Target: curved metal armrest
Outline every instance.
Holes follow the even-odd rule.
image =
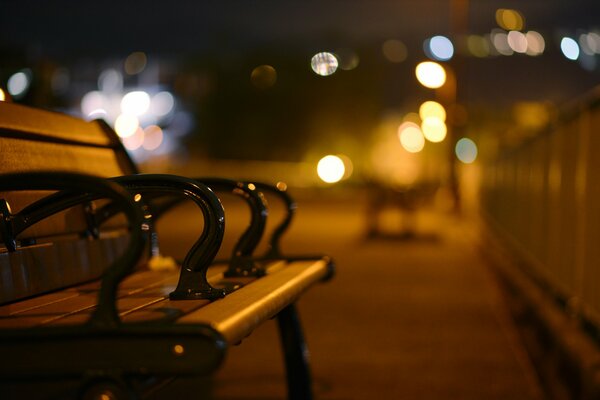
[[[96,327],[117,327],[120,323],[116,303],[117,288],[121,280],[131,273],[134,267],[141,256],[145,246],[146,238],[142,231],[143,216],[141,210],[134,202],[129,192],[119,185],[104,179],[87,175],[55,172],[35,172],[0,175],[0,190],[12,191],[33,190],[61,190],[61,192],[51,195],[26,207],[16,214],[11,214],[7,202],[3,202],[4,207],[0,212],[0,217],[2,221],[4,241],[8,232],[16,235],[35,223],[49,216],[81,203],[95,200],[101,198],[107,198],[111,200],[124,212],[130,224],[131,237],[129,246],[105,272],[102,277],[102,282],[98,297],[97,307],[88,321],[89,325]]]
[[[255,265],[251,258],[263,235],[265,229],[268,212],[266,202],[261,192],[259,192],[254,184],[241,182],[228,179],[211,177],[201,177],[195,179],[206,184],[215,190],[220,191],[229,191],[243,198],[249,206],[251,213],[251,217],[250,224],[240,237],[234,247],[228,269],[225,273],[226,276],[259,276],[264,275],[264,271]]]
[[[231,257],[229,268],[225,275],[232,276],[237,276],[262,275],[261,270],[257,267],[250,260],[263,235],[266,225],[267,213],[267,207],[264,197],[254,184],[246,183],[223,178],[207,177],[194,178],[194,180],[208,186],[215,191],[229,191],[245,200],[250,208],[251,214],[250,224],[242,234],[234,246]],[[151,199],[150,206],[153,215],[156,219],[172,208],[180,204],[183,199],[170,197],[166,199]]]
[[[335,264],[331,257],[324,254],[283,255],[280,242],[281,238],[285,233],[289,227],[295,214],[297,208],[297,204],[287,191],[287,185],[281,182],[276,185],[260,182],[253,182],[258,190],[275,195],[282,201],[285,207],[286,211],[282,220],[277,224],[268,240],[268,248],[264,255],[257,258],[257,261],[264,260],[274,260],[297,261],[322,259],[326,260],[328,268],[328,273],[325,280],[331,279],[335,272]]]
[[[263,182],[252,182],[258,190],[270,193],[276,195],[284,204],[286,211],[282,220],[277,224],[268,240],[268,247],[266,253],[260,258],[269,259],[277,259],[284,258],[281,249],[280,241],[282,236],[286,232],[290,225],[294,216],[297,207],[296,203],[288,193],[286,184],[282,183],[275,185],[268,184]]]
[[[188,299],[215,299],[225,296],[227,290],[212,287],[208,282],[206,277],[207,269],[214,259],[222,243],[225,225],[224,212],[220,201],[209,187],[195,180],[172,175],[151,174],[125,176],[112,178],[113,181],[117,182],[132,191],[143,196],[170,195],[180,196],[184,199],[190,199],[201,209],[204,220],[204,226],[201,236],[190,249],[182,263],[179,281],[176,290],[169,295],[172,300]]]

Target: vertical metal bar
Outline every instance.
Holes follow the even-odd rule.
[[[574,311],[580,313],[580,303],[584,296],[585,271],[586,237],[588,218],[588,208],[589,206],[587,189],[590,151],[589,147],[590,137],[590,110],[583,110],[578,118],[578,150],[576,163],[575,180],[575,194],[576,228],[574,240],[575,253],[574,266],[574,292],[575,300],[572,306],[576,308]]]
[[[288,391],[288,400],[310,400],[313,398],[312,393],[312,386],[308,356],[308,351],[304,339],[300,322],[299,317],[294,304],[290,304],[278,314],[277,319],[284,356],[285,362]]]

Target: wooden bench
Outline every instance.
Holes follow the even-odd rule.
[[[323,256],[284,257],[278,240],[290,223],[295,205],[286,192],[268,185],[211,178],[200,180],[165,175],[140,175],[112,129],[102,121],[88,122],[56,113],[0,102],[0,325],[0,380],[5,383],[64,377],[80,379],[77,397],[84,399],[105,399],[138,398],[142,384],[182,375],[209,375],[219,367],[229,346],[239,343],[264,321],[277,316],[284,351],[289,399],[311,399],[311,383],[305,348],[294,302],[310,285],[329,278],[333,272],[331,260]],[[184,200],[193,201],[201,211],[198,218],[202,233],[178,268],[154,268],[158,253],[154,223],[163,213]],[[210,188],[240,195],[252,207],[251,222],[234,249],[231,259],[226,263],[213,262],[223,238],[225,214],[218,198]],[[253,253],[264,231],[266,214],[262,192],[281,197],[289,210],[271,236],[268,253],[258,258]]]

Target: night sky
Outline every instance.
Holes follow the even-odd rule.
[[[185,99],[188,80],[205,82],[212,91],[204,98],[195,90],[188,94],[198,119],[199,132],[216,132],[198,136],[199,143],[206,144],[218,155],[229,156],[230,142],[242,141],[248,136],[260,138],[255,147],[263,149],[266,141],[273,144],[273,151],[278,158],[289,145],[302,146],[289,140],[277,147],[281,131],[290,131],[289,135],[327,142],[334,140],[319,133],[309,134],[318,125],[329,131],[344,130],[357,139],[389,109],[407,112],[432,95],[432,91],[422,88],[415,82],[413,70],[417,63],[424,60],[423,40],[439,33],[456,39],[453,6],[462,0],[322,0],[292,1],[273,0],[197,1],[101,1],[96,3],[72,1],[4,1],[0,3],[0,78],[4,79],[21,69],[65,66],[93,84],[103,66],[120,62],[133,51],[144,51],[149,58],[168,62],[171,66],[168,83]],[[494,110],[509,107],[516,101],[548,101],[561,104],[581,95],[600,83],[600,56],[596,56],[596,68],[583,68],[578,62],[567,60],[560,52],[559,43],[563,36],[577,37],[582,33],[600,29],[600,0],[538,0],[518,1],[470,0],[464,33],[483,35],[498,27],[494,15],[498,8],[517,8],[526,18],[525,30],[538,30],[547,42],[543,56],[532,57],[521,54],[483,58],[459,56],[452,60],[459,74],[459,101],[473,109],[482,108]],[[340,48],[350,48],[361,58],[358,67],[351,71],[342,71],[329,78],[316,77],[308,67],[312,55],[320,51],[335,51]],[[250,85],[249,76],[253,68],[263,63],[277,68],[277,85],[268,93],[261,93]],[[388,39],[402,39],[408,50],[407,60],[400,64],[388,63],[381,54],[381,44]],[[251,143],[244,143],[240,151],[250,157],[254,151]],[[92,90],[73,84],[73,90]],[[45,106],[43,99],[31,104]]]

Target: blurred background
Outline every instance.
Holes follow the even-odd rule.
[[[321,184],[315,165],[326,155],[337,155],[343,163],[331,158],[327,168],[345,167],[341,178],[349,184],[375,180],[386,185],[409,185],[421,180],[453,185],[452,164],[473,161],[507,142],[512,142],[553,120],[556,107],[599,83],[600,63],[599,5],[594,1],[490,1],[446,0],[411,1],[268,1],[176,2],[109,1],[94,5],[61,1],[43,2],[3,2],[0,18],[0,85],[5,97],[17,102],[57,110],[89,119],[104,118],[114,127],[135,159],[153,170],[176,169],[196,164],[199,169],[214,160],[237,161],[263,161],[252,167],[277,171],[292,184],[301,186]],[[437,62],[444,70],[424,69],[422,75],[434,83],[421,84],[414,70],[419,62]]]
[[[593,0],[343,0],[107,1],[92,3],[65,1],[0,1],[0,100],[60,111],[86,119],[105,118],[144,172],[167,172],[191,176],[212,175],[286,183],[300,203],[299,214],[283,245],[289,252],[329,252],[338,262],[338,278],[308,294],[300,303],[313,355],[316,398],[330,399],[405,398],[539,399],[596,398],[600,392],[596,369],[600,362],[600,287],[598,210],[600,173],[598,130],[600,115],[600,2]],[[283,398],[285,391],[280,361],[270,352],[276,331],[273,325],[249,338],[255,345],[238,347],[216,378],[206,384],[209,399]],[[198,227],[181,212],[178,225],[165,225],[164,246],[169,251],[184,252]],[[225,202],[233,217],[227,228],[239,232],[245,225],[242,208]],[[511,265],[535,284],[522,286],[512,269],[488,268],[489,264]],[[199,388],[196,380],[174,389],[186,394]]]

